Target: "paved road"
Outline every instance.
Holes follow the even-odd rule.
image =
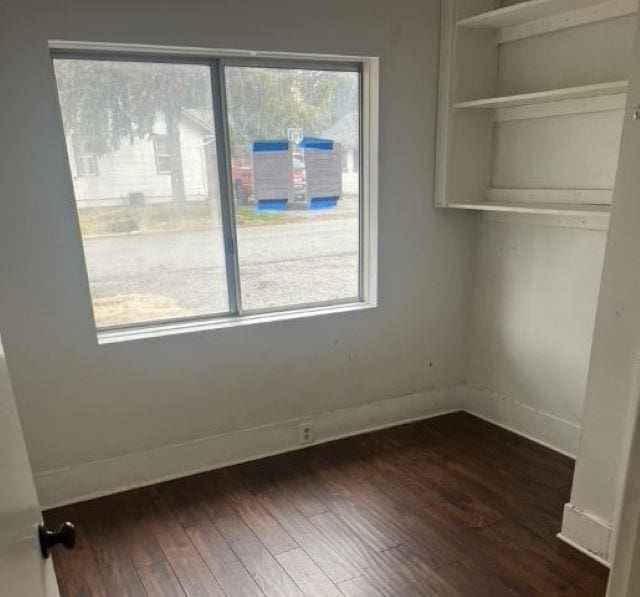
[[[127,235],[86,239],[85,248],[94,300],[117,296],[149,295],[166,299],[168,317],[226,311],[227,303],[224,255],[220,233],[209,231],[193,231]],[[358,235],[356,218],[299,221],[283,224],[239,228],[238,240],[244,309],[274,307],[289,304],[314,302],[357,295],[357,253]],[[104,320],[97,324],[116,323]]]

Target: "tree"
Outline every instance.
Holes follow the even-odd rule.
[[[171,168],[171,188],[174,201],[183,202],[185,198],[179,123],[183,109],[211,109],[211,103],[209,70],[206,66],[163,63],[133,62],[121,62],[98,60],[78,60],[56,59],[55,70],[65,130],[73,136],[76,142],[88,143],[93,153],[100,155],[116,150],[125,139],[133,143],[138,138],[150,138],[153,134],[158,118],[162,118],[166,127]]]
[[[232,147],[236,150],[256,140],[286,138],[288,129],[294,127],[302,128],[306,136],[319,136],[345,113],[356,110],[358,98],[357,78],[354,73],[295,69],[282,69],[251,67],[228,67],[226,73],[228,115]]]

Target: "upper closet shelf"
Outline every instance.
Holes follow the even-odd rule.
[[[458,27],[493,29],[500,29],[524,24],[560,14],[573,10],[606,3],[601,0],[528,0],[495,10],[464,18],[458,21]]]
[[[606,205],[586,205],[551,203],[527,202],[507,202],[487,201],[489,202],[467,203],[449,203],[447,207],[455,209],[486,211],[529,214],[546,215],[585,216],[591,216],[608,217],[610,210],[610,206]]]
[[[616,81],[611,82],[539,92],[500,97],[481,99],[455,103],[454,107],[460,109],[469,109],[506,108],[560,101],[570,99],[579,99],[606,95],[626,93],[628,86],[628,81]]]

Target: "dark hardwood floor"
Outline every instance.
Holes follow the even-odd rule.
[[[445,595],[482,596],[523,595],[605,595],[607,570],[556,539],[562,508],[569,495],[573,465],[571,460],[464,413],[460,413],[381,431],[48,511],[44,516],[50,526],[68,519],[78,524],[78,545],[72,552],[55,549],[54,560],[62,595],[172,595],[309,595],[316,596]]]

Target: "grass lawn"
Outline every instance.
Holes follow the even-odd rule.
[[[195,203],[174,204],[168,203],[126,207],[84,208],[79,210],[80,227],[84,236],[98,236],[137,232],[188,231],[212,229],[220,218],[218,213],[210,214],[215,206],[208,203]],[[236,221],[238,226],[254,226],[283,224],[291,221],[291,214],[268,212],[260,212],[249,206],[241,206],[236,209]]]

